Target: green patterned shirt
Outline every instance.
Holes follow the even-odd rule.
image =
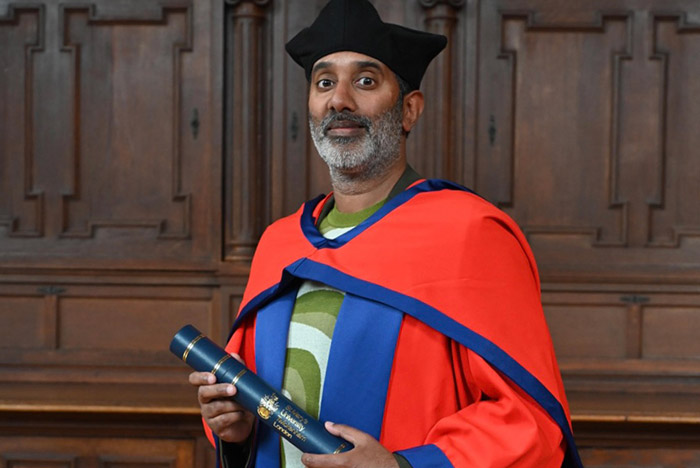
[[[323,387],[333,331],[344,297],[343,292],[318,282],[305,281],[299,289],[290,322],[283,387],[283,393],[315,418],[319,417]],[[326,238],[334,239],[351,230],[378,210],[386,201],[381,202],[356,213],[341,213],[334,207],[320,223],[319,230]],[[300,460],[302,452],[282,438],[282,468],[304,468]]]

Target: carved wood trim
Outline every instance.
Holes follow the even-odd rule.
[[[44,319],[43,328],[44,345],[46,349],[53,350],[58,349],[59,341],[58,323],[59,317],[59,307],[58,292],[51,294],[48,291],[44,297]]]
[[[257,243],[268,220],[269,190],[269,180],[268,171],[269,161],[266,125],[266,98],[268,79],[266,69],[270,54],[267,45],[269,0],[236,0],[227,2],[230,7],[227,17],[227,54],[225,66],[228,76],[226,80],[226,120],[225,124],[226,140],[225,156],[226,164],[226,207],[224,257],[227,261],[247,263],[251,260]]]
[[[44,192],[35,188],[34,179],[35,168],[34,149],[34,104],[33,93],[34,73],[33,57],[35,53],[45,51],[45,9],[44,5],[20,7],[10,4],[8,8],[7,15],[0,18],[0,27],[7,25],[18,25],[22,15],[33,13],[37,16],[37,31],[35,37],[29,42],[25,43],[24,98],[24,143],[23,166],[23,197],[25,201],[34,202],[34,229],[26,229],[22,227],[18,216],[0,216],[0,225],[8,225],[8,237],[43,237],[44,233],[45,203]]]
[[[460,126],[457,120],[462,107],[459,99],[454,99],[461,94],[456,86],[460,81],[454,82],[452,77],[457,77],[459,58],[456,40],[459,23],[459,11],[465,4],[465,0],[419,0],[419,4],[425,9],[425,24],[428,31],[446,36],[448,40],[446,48],[434,60],[426,74],[422,88],[433,97],[430,106],[426,107],[423,119],[432,123],[435,131],[423,132],[420,136],[419,153],[432,164],[431,176],[455,180],[461,179],[463,162],[456,150]]]
[[[168,468],[173,468],[177,467],[177,457],[149,456],[141,456],[137,457],[131,456],[103,455],[104,456],[99,456],[97,460],[99,468],[124,468],[135,467]]]
[[[604,33],[607,21],[616,20],[625,22],[627,35],[624,49],[611,52],[612,71],[610,136],[608,162],[608,209],[619,211],[620,216],[618,240],[602,240],[602,228],[598,227],[549,226],[523,225],[523,231],[527,234],[583,234],[592,237],[592,247],[624,247],[628,245],[629,231],[629,205],[619,194],[619,164],[620,160],[619,141],[619,132],[621,115],[620,104],[622,61],[632,60],[632,13],[625,11],[596,11],[592,21],[575,24],[548,23],[539,21],[536,11],[505,10],[499,12],[501,27],[507,19],[517,19],[525,22],[525,32],[587,32]],[[509,49],[505,46],[505,34],[501,33],[500,52],[497,59],[506,61],[511,71],[509,81],[510,98],[508,130],[505,131],[509,142],[505,164],[507,168],[502,185],[508,188],[494,202],[501,207],[512,207],[514,202],[513,197],[513,183],[515,167],[515,131],[516,101],[517,51]]]
[[[662,69],[661,101],[660,132],[661,133],[658,166],[657,191],[655,196],[648,201],[648,241],[647,246],[654,247],[679,248],[683,237],[700,237],[700,226],[692,226],[674,225],[669,227],[671,234],[671,239],[667,241],[653,239],[652,227],[654,212],[665,209],[666,204],[668,152],[669,88],[670,75],[669,64],[671,59],[669,51],[663,50],[659,43],[658,30],[659,24],[663,22],[676,22],[676,34],[700,34],[700,24],[688,22],[688,13],[684,11],[662,12],[652,12],[651,31],[652,52],[648,60],[660,61]]]
[[[182,184],[181,131],[181,94],[182,90],[181,75],[181,55],[192,51],[193,24],[192,5],[176,5],[162,6],[158,14],[139,18],[129,18],[98,15],[96,5],[62,4],[59,8],[59,19],[61,43],[61,51],[70,54],[73,64],[73,104],[71,120],[74,124],[72,141],[73,169],[72,189],[61,196],[62,224],[59,237],[68,238],[93,238],[97,229],[105,227],[132,228],[152,228],[156,230],[158,239],[191,239],[191,194],[183,192]],[[186,19],[185,41],[173,43],[173,109],[171,127],[173,138],[171,200],[182,207],[182,224],[179,230],[171,229],[167,220],[123,219],[119,220],[107,219],[89,219],[84,230],[80,231],[70,230],[69,223],[70,204],[81,201],[82,174],[81,169],[83,156],[81,152],[81,44],[70,41],[68,26],[70,15],[76,12],[87,12],[87,24],[94,26],[108,26],[126,24],[138,25],[142,24],[167,25],[169,14],[184,14]]]
[[[20,466],[39,466],[55,468],[74,468],[79,466],[79,457],[75,455],[60,453],[48,453],[44,452],[40,454],[20,453],[14,453],[10,452],[0,454],[0,461],[3,466],[11,467]]]

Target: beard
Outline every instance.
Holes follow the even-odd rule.
[[[319,123],[309,115],[309,125],[312,139],[320,156],[329,167],[332,182],[334,186],[354,181],[365,181],[384,176],[400,158],[401,138],[403,134],[402,120],[403,116],[403,99],[398,99],[394,106],[373,119],[344,111],[332,111]],[[329,125],[337,121],[351,121],[360,125],[365,131],[363,135],[349,137],[327,136]]]

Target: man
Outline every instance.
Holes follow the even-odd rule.
[[[271,225],[260,240],[240,313],[227,348],[272,385],[281,388],[309,413],[327,422],[326,430],[351,442],[355,448],[345,453],[325,455],[302,454],[234,402],[235,386],[216,382],[210,373],[191,373],[190,382],[197,387],[205,427],[214,440],[223,466],[292,467],[433,467],[541,467],[580,466],[571,431],[563,389],[539,301],[539,284],[534,260],[520,231],[507,216],[465,188],[443,181],[421,179],[406,164],[405,139],[420,117],[424,104],[419,85],[428,63],[445,47],[446,38],[384,23],[367,0],[331,0],[313,24],[287,43],[288,53],[304,68],[309,82],[309,126],[317,150],[330,169],[333,196],[310,201],[298,212]]]

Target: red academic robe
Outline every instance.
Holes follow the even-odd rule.
[[[379,211],[348,233],[334,240],[324,239],[314,225],[325,200],[318,199],[308,202],[296,213],[268,227],[258,246],[238,319],[226,350],[240,354],[249,367],[274,386],[281,387],[289,319],[297,288],[302,280],[317,280],[347,292],[334,332],[324,388],[320,419],[349,424],[373,435],[388,449],[402,454],[414,466],[492,467],[503,466],[541,467],[581,466],[572,435],[565,394],[540,302],[539,281],[534,259],[522,233],[507,215],[465,188],[443,181],[426,179],[389,200]],[[276,434],[259,425],[254,454],[257,467],[279,467],[279,440]]]

